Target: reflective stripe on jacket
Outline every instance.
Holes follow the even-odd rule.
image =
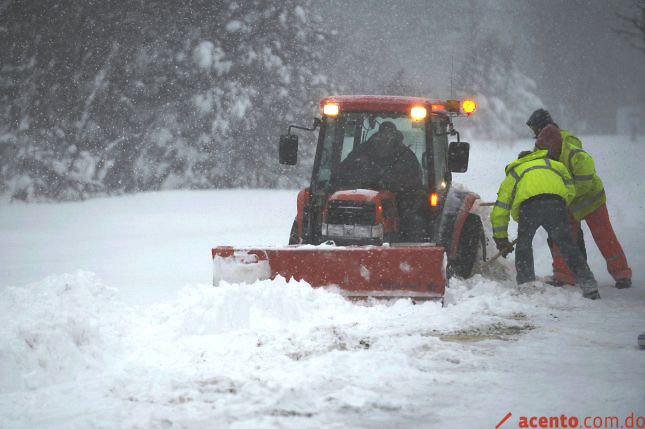
[[[567,205],[572,201],[575,195],[575,189],[570,174],[562,163],[548,159],[548,150],[538,150],[509,164],[505,170],[506,176],[499,189],[497,200],[491,214],[491,219],[494,238],[507,238],[509,218],[511,214],[514,220],[519,221],[519,211],[521,203],[528,199],[539,195],[548,194],[561,196]]]
[[[561,153],[559,161],[563,163],[573,178],[576,192],[576,196],[569,208],[574,217],[578,220],[582,219],[606,202],[606,197],[603,184],[596,172],[593,158],[586,152],[582,149],[582,145],[579,139],[571,133],[564,130],[560,131],[563,140]]]

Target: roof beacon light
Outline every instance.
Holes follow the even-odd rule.
[[[457,100],[446,100],[445,104],[446,108],[447,111],[454,114],[459,114],[460,111],[461,101]]]
[[[477,108],[477,103],[473,100],[464,100],[462,104],[462,106],[463,112],[469,115],[475,112]]]
[[[419,121],[425,119],[427,115],[427,109],[424,107],[420,106],[416,106],[411,108],[410,115],[413,120]]]
[[[334,103],[328,103],[330,104],[325,104],[323,107],[323,114],[329,116],[337,116],[339,112],[339,105]]]

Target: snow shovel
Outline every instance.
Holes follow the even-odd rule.
[[[483,265],[484,267],[489,265],[494,261],[498,259],[503,253],[505,251],[513,248],[513,246],[517,243],[518,239],[517,238],[510,242],[508,246],[503,249],[499,251],[492,257],[489,260],[485,261]]]

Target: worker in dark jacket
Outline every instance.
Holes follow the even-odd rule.
[[[394,123],[389,121],[385,121],[379,125],[379,130],[364,143],[355,148],[340,165],[334,179],[336,189],[356,189],[361,188],[377,190],[386,190],[395,193],[400,218],[401,236],[401,241],[421,241],[424,235],[423,206],[424,199],[419,192],[422,188],[421,173],[420,165],[414,153],[403,142],[404,136],[396,127]]]
[[[569,223],[567,221],[567,205],[573,200],[575,193],[573,182],[566,168],[561,163],[548,159],[548,150],[540,150],[529,154],[521,153],[522,157],[508,165],[505,170],[506,176],[500,187],[497,200],[491,215],[493,235],[497,248],[505,255],[513,250],[508,239],[508,225],[510,215],[518,222],[518,231],[515,262],[518,284],[535,280],[532,244],[535,233],[542,226],[559,246],[565,259],[575,274],[576,284],[581,286],[585,298],[595,299],[599,297],[596,281],[580,251],[573,241]]]
[[[570,222],[574,236],[574,241],[578,239],[577,235],[581,234],[580,221],[585,220],[591,232],[595,242],[606,261],[608,271],[616,282],[615,286],[620,289],[630,287],[632,274],[625,255],[611,224],[606,205],[606,195],[602,181],[597,174],[593,159],[582,147],[580,140],[570,132],[558,128],[546,110],[538,109],[531,117],[527,123],[536,134],[536,149],[548,149],[549,157],[562,163],[570,173],[574,181],[576,196],[569,207]],[[556,283],[573,283],[574,278],[561,256],[557,246],[550,245],[553,256],[554,279]]]

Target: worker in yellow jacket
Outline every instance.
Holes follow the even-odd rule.
[[[510,216],[518,222],[518,230],[515,262],[518,284],[535,281],[532,241],[538,228],[543,227],[559,247],[566,262],[575,275],[576,283],[582,287],[584,297],[592,299],[599,298],[596,280],[590,270],[583,255],[573,241],[570,225],[567,220],[567,205],[575,198],[575,190],[571,176],[562,163],[548,159],[548,150],[539,150],[527,155],[522,153],[520,158],[507,166],[505,170],[506,176],[499,189],[498,196],[491,215],[494,239],[497,247],[505,256],[513,250],[508,238],[508,225]]]
[[[571,227],[575,239],[584,246],[580,224],[581,220],[585,220],[591,232],[595,242],[606,261],[608,271],[616,282],[615,286],[620,289],[631,287],[632,273],[622,247],[614,231],[610,221],[606,204],[606,195],[602,181],[597,174],[592,157],[583,149],[580,140],[570,132],[558,128],[547,111],[543,109],[538,109],[532,114],[527,123],[537,135],[535,149],[548,149],[550,159],[561,161],[570,173],[574,181],[576,196],[569,207]],[[553,258],[554,279],[556,283],[573,283],[574,278],[564,261],[557,246],[550,244]]]

